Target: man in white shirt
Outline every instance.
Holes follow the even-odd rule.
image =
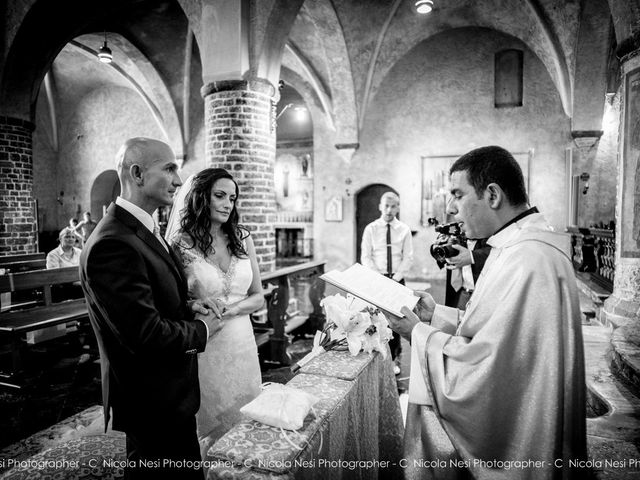
[[[363,233],[361,247],[361,263],[365,266],[386,276],[402,284],[405,284],[405,276],[411,266],[413,255],[412,237],[410,227],[397,219],[400,201],[398,195],[392,192],[386,192],[381,197],[379,207],[381,217],[366,226]],[[394,333],[393,338],[389,343],[393,360],[398,359],[401,352],[401,342],[398,334]],[[396,374],[400,373],[399,367],[396,363],[394,370]]]
[[[81,250],[75,246],[76,242],[76,236],[73,230],[69,227],[64,227],[59,233],[59,238],[60,245],[46,255],[46,268],[50,269],[79,266]]]

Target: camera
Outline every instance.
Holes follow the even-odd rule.
[[[439,225],[437,219],[428,219],[429,224],[435,225],[435,230],[438,234],[437,240],[430,248],[430,252],[440,268],[443,268],[446,263],[446,259],[458,255],[460,252],[451,245],[456,244],[466,247],[466,238],[461,229],[461,224],[456,222]]]

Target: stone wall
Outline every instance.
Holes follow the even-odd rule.
[[[145,136],[167,141],[147,107],[137,93],[130,89],[122,87],[104,87],[93,91],[72,105],[68,105],[59,112],[59,149],[57,166],[50,164],[56,159],[49,146],[38,142],[34,151],[34,170],[35,184],[39,186],[35,191],[35,195],[41,205],[48,220],[43,227],[55,230],[65,226],[71,217],[79,217],[82,212],[91,208],[91,189],[96,178],[104,171],[114,169],[116,152],[126,139],[135,136]],[[55,184],[54,194],[64,191],[61,202],[56,202],[49,186]],[[91,213],[96,220],[102,218],[102,211],[96,211]],[[38,114],[38,128],[44,128],[41,122],[45,117]]]
[[[590,175],[588,192],[583,195],[582,190],[584,183],[580,182],[580,191],[578,195],[578,226],[586,227],[603,222],[607,224],[615,218],[616,191],[617,187],[618,147],[620,120],[620,96],[616,95],[610,103],[602,99],[604,113],[602,123],[603,134],[599,141],[593,147],[586,149],[574,149],[574,175],[580,175],[584,172]]]

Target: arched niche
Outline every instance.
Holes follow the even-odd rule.
[[[117,197],[121,191],[121,187],[119,179],[115,170],[106,170],[98,175],[94,181],[91,190],[91,212],[94,219],[98,220],[103,217],[103,212]]]

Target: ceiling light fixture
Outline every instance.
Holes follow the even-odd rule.
[[[99,49],[98,56],[100,62],[108,64],[111,63],[113,58],[111,49],[107,46],[107,35],[105,30],[104,35],[104,41],[103,46]]]
[[[416,0],[415,4],[416,12],[422,14],[426,14],[432,11],[433,7],[433,0]]]

